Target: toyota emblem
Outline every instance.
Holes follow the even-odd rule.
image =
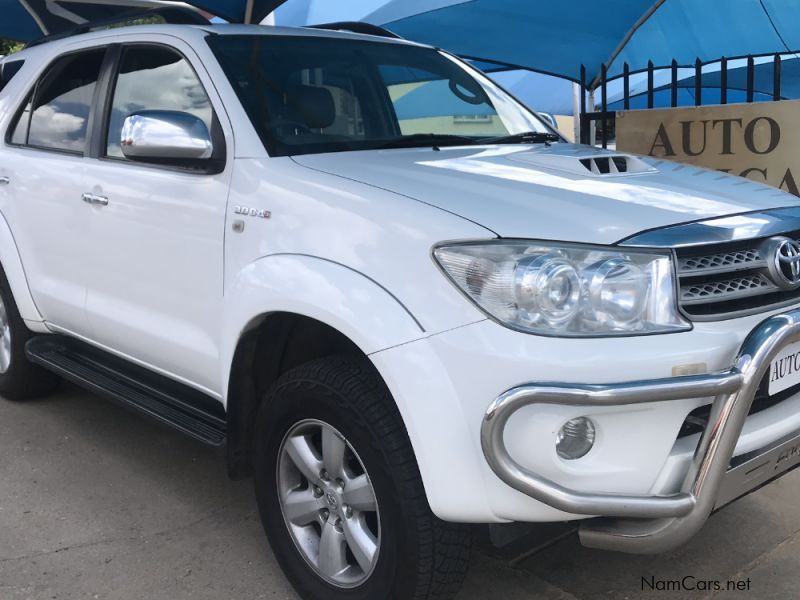
[[[787,237],[775,237],[768,240],[765,245],[764,253],[771,278],[778,287],[785,290],[793,290],[800,286],[800,243]]]
[[[336,510],[338,507],[338,501],[335,495],[331,492],[327,492],[326,495],[326,500],[331,509]]]

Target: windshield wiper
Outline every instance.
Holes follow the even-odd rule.
[[[434,146],[432,147],[445,146],[472,145],[476,144],[476,139],[469,137],[453,134],[418,133],[399,137],[378,145],[376,149],[407,148],[405,147]]]
[[[557,142],[561,141],[561,137],[551,132],[530,131],[515,134],[490,138],[485,138],[480,140],[480,144],[501,144],[524,143],[544,143]]]

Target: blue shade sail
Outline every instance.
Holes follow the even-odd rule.
[[[657,65],[668,65],[674,58],[682,65],[692,65],[697,58],[709,63],[723,56],[731,57],[800,51],[800,0],[621,0],[563,0],[559,2],[534,2],[519,0],[393,0],[365,18],[368,22],[385,27],[406,38],[445,48],[459,55],[492,63],[553,74],[577,81],[580,77],[580,65],[586,65],[588,82],[596,81],[603,63],[608,64],[610,77],[620,75],[625,61],[634,71],[645,70],[649,59]]]
[[[248,0],[186,0],[186,3],[211,13],[233,23],[242,23],[246,22],[247,16],[247,8]],[[271,13],[278,7],[286,2],[286,0],[252,0],[253,3],[251,23],[258,23]]]
[[[691,66],[697,58],[709,63],[723,57],[800,52],[800,0],[561,0],[557,2],[522,0],[349,0],[345,3],[334,0],[252,0],[252,22],[258,22],[279,7],[276,19],[279,24],[301,25],[356,19],[383,26],[409,39],[435,45],[476,61],[477,66],[489,72],[524,69],[579,81],[581,63],[587,66],[587,83],[597,82],[601,64],[608,64],[609,77],[619,76],[626,61],[633,72],[645,70],[650,59],[658,66],[667,66],[674,58],[683,66]],[[145,0],[0,0],[0,37],[28,41],[50,34],[66,31],[87,20],[109,19],[134,10],[170,3]],[[248,0],[187,0],[189,4],[232,22],[244,22],[247,16]],[[792,66],[785,71],[782,84],[790,90],[799,83],[800,72]],[[557,108],[568,109],[569,91],[559,89]],[[530,82],[520,84],[526,92],[537,86],[541,94],[547,86],[544,81]],[[797,97],[791,90],[786,96]]]
[[[62,33],[88,22],[112,19],[134,12],[141,12],[150,8],[168,6],[171,2],[160,2],[148,0],[108,0],[101,2],[94,0],[0,0],[0,37],[24,42],[28,42],[45,36]],[[231,22],[244,22],[247,16],[248,0],[187,0],[186,3],[213,14]],[[252,22],[259,22],[286,0],[253,0],[252,9]]]
[[[284,26],[301,26],[313,24],[360,21],[390,0],[289,0],[275,11],[275,23]]]

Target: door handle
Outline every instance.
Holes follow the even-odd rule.
[[[7,176],[0,176],[0,185],[9,185],[11,182],[10,178]]]
[[[84,193],[82,196],[82,200],[86,203],[93,205],[106,206],[108,205],[109,201],[107,197],[88,193]]]

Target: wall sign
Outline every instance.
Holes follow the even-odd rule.
[[[652,156],[714,169],[764,182],[800,196],[800,100],[758,103],[706,106],[686,108],[618,111],[616,121],[617,149],[621,151]]]

